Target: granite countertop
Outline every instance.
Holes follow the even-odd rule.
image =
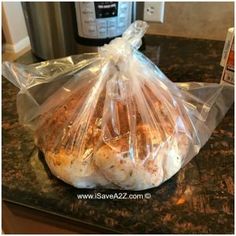
[[[134,233],[234,233],[234,117],[233,106],[213,133],[206,145],[202,148],[199,154],[173,177],[159,187],[150,190],[138,192],[143,194],[150,193],[152,198],[132,200],[78,200],[77,193],[112,193],[116,191],[104,190],[92,190],[76,189],[64,183],[53,176],[48,169],[43,158],[38,152],[34,145],[31,133],[19,124],[16,109],[16,95],[18,90],[3,77],[2,83],[3,117],[2,131],[3,137],[2,167],[3,200],[9,201],[85,223],[117,232]],[[146,36],[145,40],[146,46],[143,52],[173,81],[183,82],[190,81],[219,82],[222,70],[219,64],[224,43],[220,41],[198,40],[166,37]],[[28,52],[17,61],[24,63],[31,63],[38,60]]]

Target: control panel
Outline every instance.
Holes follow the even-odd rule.
[[[80,37],[92,39],[99,39],[112,38],[121,35],[128,27],[131,23],[132,17],[132,2],[75,2],[76,10],[76,16],[77,20],[78,34]]]

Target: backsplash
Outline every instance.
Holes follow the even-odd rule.
[[[219,40],[225,40],[227,29],[234,26],[234,2],[166,2],[165,4],[164,23],[149,23],[150,27],[149,26],[148,34],[161,35],[176,36],[194,38],[210,39]]]

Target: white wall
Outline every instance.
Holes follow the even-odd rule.
[[[148,32],[150,34],[176,36],[186,37],[193,38],[210,39],[217,40],[225,40],[227,29],[234,26],[234,2],[208,2],[165,2],[164,22],[163,24],[155,23],[151,23]]]
[[[30,46],[30,43],[24,17],[21,2],[3,2],[2,5],[2,21],[3,30],[6,42],[4,46],[4,50],[7,52],[12,52],[16,53],[24,49],[25,48]]]

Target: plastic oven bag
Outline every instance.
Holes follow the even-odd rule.
[[[3,64],[3,75],[20,89],[17,99],[17,106],[20,122],[34,130],[35,143],[44,154],[47,163],[53,174],[64,181],[78,188],[93,188],[100,186],[106,188],[136,190],[141,190],[156,187],[172,176],[195,156],[206,142],[233,102],[233,87],[229,85],[202,83],[173,83],[147,58],[137,50],[141,45],[141,39],[147,28],[147,23],[140,21],[135,21],[127,30],[121,38],[117,38],[100,48],[97,53],[79,55],[28,65],[7,62]]]

